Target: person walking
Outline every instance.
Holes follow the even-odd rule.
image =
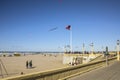
[[[30,68],[32,68],[32,59],[29,63]]]
[[[29,65],[28,60],[26,62],[26,67],[28,70]]]

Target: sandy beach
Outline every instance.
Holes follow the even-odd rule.
[[[31,55],[21,56],[15,57],[17,56],[7,57],[0,57],[1,61],[2,61],[7,71],[8,75],[8,76],[5,75],[6,74],[4,69],[2,66],[1,70],[2,68],[2,72],[3,73],[0,73],[0,79],[1,77],[2,79],[2,75],[1,75],[2,74],[4,75],[4,77],[14,76],[19,75],[21,75],[21,72],[23,72],[23,74],[29,74],[27,73],[37,72],[46,71],[59,68],[61,68],[67,66],[63,64],[62,61],[62,54],[54,55],[49,55],[47,54],[46,56],[42,54],[37,54],[35,55]],[[33,66],[32,68],[27,69],[26,67],[26,63],[27,59],[28,61],[32,60]]]

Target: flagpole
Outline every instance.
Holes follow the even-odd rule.
[[[72,50],[72,32],[71,25],[69,25],[65,28],[70,31],[70,46],[69,44],[70,48],[69,46],[70,53],[74,52]]]
[[[73,52],[72,47],[72,27],[70,30],[70,48],[71,54]]]

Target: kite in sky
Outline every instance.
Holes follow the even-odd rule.
[[[58,29],[58,27],[54,27],[56,28],[52,28],[48,31],[54,31]]]

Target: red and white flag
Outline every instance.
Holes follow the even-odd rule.
[[[65,28],[68,30],[72,29],[71,28],[71,26],[69,25]]]

